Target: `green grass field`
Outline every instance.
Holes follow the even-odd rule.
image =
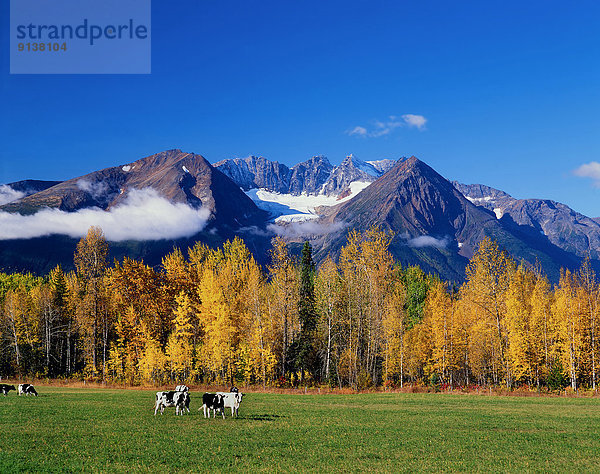
[[[39,398],[18,397],[13,391],[6,397],[0,397],[0,472],[39,471],[263,471],[380,471],[418,470],[439,471],[600,471],[600,401],[596,399],[498,397],[433,394],[289,395],[249,394],[244,399],[238,419],[204,419],[200,411],[201,395],[192,391],[191,414],[176,418],[173,407],[162,416],[153,416],[154,392],[139,390],[111,390],[38,387]]]

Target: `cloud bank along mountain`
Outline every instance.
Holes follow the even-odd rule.
[[[184,203],[172,203],[159,195],[152,187],[140,190],[132,189],[123,202],[107,211],[96,207],[83,209],[73,212],[47,208],[30,215],[24,215],[5,212],[0,212],[0,239],[24,239],[54,235],[66,235],[73,238],[85,236],[90,226],[100,226],[109,241],[175,239],[183,237],[189,237],[203,230],[206,226],[211,212],[205,208],[196,209]]]
[[[0,206],[13,202],[25,197],[47,189],[60,183],[60,181],[51,181],[33,180],[29,179],[12,183],[0,185]]]
[[[340,231],[346,228],[348,224],[341,221],[336,221],[332,223],[315,222],[308,220],[310,221],[291,222],[287,225],[283,225],[274,223],[268,225],[267,228],[270,232],[282,237],[293,240],[301,238],[310,238]]]
[[[128,240],[149,241],[155,240],[189,238],[211,226],[212,235],[220,232],[228,236],[240,227],[263,221],[265,216],[237,186],[200,156],[175,150],[169,150],[125,165],[94,172],[82,177],[59,183],[49,188],[0,206],[0,240],[25,239],[54,235],[64,235],[76,238],[85,234],[91,225],[98,225],[102,227],[108,239],[116,242]]]
[[[25,192],[15,190],[9,185],[0,185],[0,206],[20,199],[25,196]]]

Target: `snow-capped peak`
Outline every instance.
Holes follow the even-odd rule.
[[[346,157],[342,166],[347,165],[352,165],[356,168],[370,176],[378,177],[381,174],[374,166],[367,162],[361,160],[357,158],[352,154],[351,154]]]

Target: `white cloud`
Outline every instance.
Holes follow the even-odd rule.
[[[361,126],[356,126],[355,128],[347,132],[347,134],[353,136],[351,135],[365,136],[368,134],[367,129]]]
[[[600,163],[594,161],[589,163],[581,165],[573,171],[573,175],[580,177],[589,178],[593,180],[594,187],[600,187]]]
[[[447,236],[442,239],[437,239],[431,236],[424,235],[413,238],[408,241],[408,246],[416,248],[429,247],[442,248],[446,248],[450,241],[450,240]]]
[[[93,196],[91,197],[97,198],[105,196],[108,190],[108,187],[106,183],[102,181],[93,183],[89,181],[84,179],[79,179],[76,184],[82,190],[87,192]]]
[[[410,127],[414,127],[420,130],[424,130],[427,119],[421,115],[410,114],[406,114],[401,116],[406,124]]]
[[[399,118],[394,115],[389,116],[386,121],[375,120],[370,128],[371,129],[361,126],[356,126],[352,129],[347,131],[346,133],[351,136],[358,136],[367,138],[376,138],[389,135],[395,130],[402,127],[416,128],[424,131],[427,120],[423,115],[405,114]]]
[[[267,229],[277,235],[288,238],[294,238],[314,236],[322,235],[336,232],[345,228],[346,224],[340,221],[329,224],[324,224],[311,221],[305,221],[303,222],[293,222],[287,225],[269,224]]]
[[[70,213],[56,209],[44,209],[33,215],[24,216],[19,214],[0,212],[0,240],[23,239],[59,234],[77,238],[84,236],[91,225],[100,226],[109,241],[138,240],[151,240],[172,239],[192,236],[204,228],[210,215],[206,208],[195,209],[183,203],[174,204],[159,195],[155,190],[149,188],[141,190],[132,190],[123,203],[107,211],[97,208],[89,208]]]
[[[0,185],[0,206],[20,199],[25,196],[25,193],[23,192],[12,189],[9,185]]]

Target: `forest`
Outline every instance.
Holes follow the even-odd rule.
[[[539,268],[513,261],[492,239],[484,238],[468,265],[464,284],[450,285],[416,267],[401,267],[388,251],[391,235],[375,227],[364,232],[351,231],[338,259],[328,258],[316,268],[308,241],[297,259],[280,237],[273,240],[269,266],[260,267],[239,237],[215,249],[198,242],[185,253],[175,248],[156,269],[129,258],[109,264],[109,245],[100,227],[92,227],[77,245],[72,273],[57,267],[44,277],[18,273],[0,275],[0,376],[63,378],[135,385],[177,383],[206,384],[241,384],[268,387],[330,386],[363,389],[373,387],[400,388],[407,384],[445,387],[493,386],[555,390],[566,386],[596,389],[598,378],[598,322],[599,282],[586,259],[577,272],[563,270],[558,284],[552,285]]]

